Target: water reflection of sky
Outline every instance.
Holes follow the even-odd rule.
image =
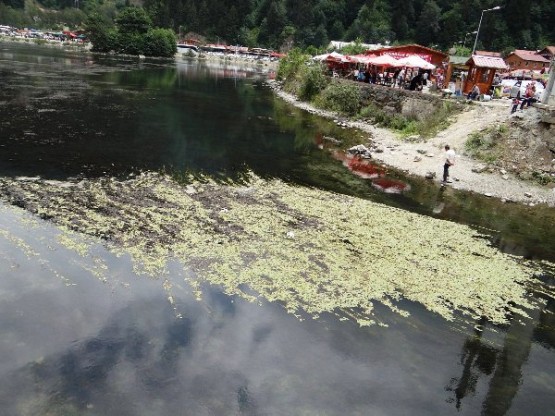
[[[455,327],[414,305],[407,305],[413,315],[409,318],[389,316],[389,328],[363,328],[325,316],[318,320],[300,321],[277,305],[251,303],[224,295],[214,288],[200,301],[195,300],[185,281],[186,275],[175,263],[168,275],[155,279],[135,275],[127,256],[116,256],[99,245],[83,257],[59,243],[59,232],[47,223],[30,221],[20,210],[3,206],[0,215],[0,289],[0,405],[3,415],[37,414],[168,415],[291,415],[296,414],[339,415],[381,415],[480,414],[483,403],[493,403],[508,414],[542,415],[555,404],[555,352],[543,334],[544,345],[532,340],[540,325],[515,325],[506,332],[477,332]],[[553,324],[544,321],[543,330]],[[504,389],[496,389],[501,381]]]

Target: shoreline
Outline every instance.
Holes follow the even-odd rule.
[[[453,182],[448,186],[455,189],[468,191],[499,199],[505,202],[517,202],[532,206],[539,204],[545,204],[550,207],[555,207],[555,190],[513,177],[484,171],[485,163],[471,158],[464,154],[464,144],[469,135],[492,125],[504,122],[511,116],[506,101],[498,102],[476,103],[468,110],[458,115],[456,119],[450,126],[433,137],[421,142],[407,142],[390,130],[362,121],[354,121],[334,112],[320,109],[309,103],[301,101],[293,95],[285,92],[278,86],[277,82],[269,80],[268,84],[277,96],[298,108],[328,119],[340,121],[343,126],[356,129],[371,135],[368,141],[375,147],[379,147],[383,152],[371,154],[373,159],[411,175],[423,177],[430,173],[435,173],[436,177],[432,179],[439,187],[443,169],[443,146],[448,143],[457,153],[456,162],[450,171]]]

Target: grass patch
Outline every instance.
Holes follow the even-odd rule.
[[[373,103],[361,109],[357,117],[364,119],[369,119],[374,123],[382,127],[389,128],[398,132],[403,136],[419,135],[422,137],[431,137],[449,126],[449,118],[458,110],[449,102],[444,102],[441,108],[431,114],[427,117],[422,119],[418,119],[412,116],[406,116],[402,114],[392,114],[383,110],[382,108]]]
[[[552,182],[555,182],[555,178],[550,175],[547,173],[537,171],[533,171],[532,174],[532,180],[537,183],[541,185],[546,185]]]
[[[497,142],[502,133],[500,133],[500,127],[493,127],[485,130],[473,133],[470,135],[465,144],[465,151],[470,156],[488,163],[494,163],[499,157],[499,149],[497,149]]]
[[[356,84],[333,81],[315,98],[314,102],[318,107],[353,116],[359,112],[361,108],[361,100],[360,91]]]

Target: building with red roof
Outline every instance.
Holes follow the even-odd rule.
[[[506,57],[505,61],[509,66],[511,70],[519,69],[534,70],[540,70],[549,66],[550,61],[536,51],[522,50],[515,50]]]
[[[416,55],[439,68],[443,67],[443,63],[448,61],[448,55],[442,52],[416,44],[407,44],[409,45],[392,46],[374,50],[369,50],[364,53],[379,56],[386,54],[398,59],[405,58],[409,56]]]
[[[496,71],[502,70],[506,70],[507,66],[504,60],[500,57],[494,56],[474,55],[465,63],[469,68],[467,78],[463,90],[463,94],[468,94],[472,89],[474,85],[478,85],[482,93],[486,94],[490,91]]]
[[[545,48],[538,52],[538,53],[546,59],[550,61],[555,57],[555,46],[546,46]]]

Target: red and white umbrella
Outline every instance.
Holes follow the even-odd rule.
[[[399,66],[404,66],[414,68],[418,68],[430,70],[435,69],[435,65],[428,62],[419,56],[415,55],[411,55],[404,58],[398,60]]]
[[[404,66],[399,64],[399,62],[401,62],[390,55],[386,54],[383,54],[383,55],[375,57],[370,58],[368,63],[378,66],[391,66],[389,67]]]

